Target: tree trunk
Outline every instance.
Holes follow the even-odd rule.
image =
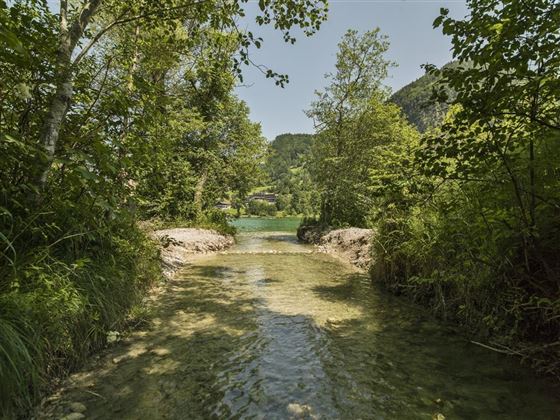
[[[37,172],[35,183],[39,190],[43,190],[54,158],[61,129],[73,95],[73,78],[72,55],[76,47],[91,19],[101,5],[102,0],[94,0],[86,1],[70,25],[68,21],[68,0],[61,0],[60,4],[59,25],[59,42],[56,66],[57,70],[56,91],[49,104],[47,114],[44,120],[39,140],[44,152],[44,160]]]
[[[202,200],[204,191],[205,185],[208,179],[208,174],[207,169],[204,169],[201,176],[197,182],[195,189],[194,200],[194,204],[197,215],[202,214],[203,206]]]
[[[66,80],[58,85],[57,91],[50,104],[48,113],[43,124],[40,140],[45,154],[45,163],[41,169],[38,178],[38,185],[41,190],[44,188],[51,165],[55,155],[56,147],[59,137],[61,127],[72,97],[73,91],[73,83],[69,76]]]

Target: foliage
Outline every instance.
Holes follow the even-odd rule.
[[[250,64],[249,49],[261,47],[261,38],[236,26],[247,1],[228,2],[180,0],[125,2],[119,0],[59,2],[56,14],[44,0],[0,1],[0,241],[0,417],[13,417],[28,410],[52,378],[75,368],[94,350],[106,344],[107,332],[124,327],[150,285],[161,277],[156,247],[139,228],[139,221],[147,218],[226,229],[225,216],[212,207],[229,192],[243,196],[254,185],[266,150],[259,126],[249,121],[247,106],[232,93],[243,65]],[[265,1],[259,2],[258,25],[271,24],[283,32],[286,42],[295,42],[291,30],[297,26],[310,36],[326,17],[326,2],[301,0]],[[268,68],[264,73],[282,86],[288,79]]]
[[[277,211],[276,205],[267,201],[263,200],[254,199],[249,201],[246,207],[246,211],[248,215],[259,216],[275,216]]]
[[[264,168],[273,184],[271,190],[278,194],[277,209],[285,214],[295,214],[312,215],[316,214],[318,206],[318,197],[311,181],[307,166],[310,151],[314,136],[307,134],[283,134],[276,137],[270,145],[270,152]]]
[[[486,0],[470,0],[468,4],[470,11],[469,19],[463,21],[450,18],[448,10],[444,9],[434,23],[434,27],[441,27],[444,34],[451,36],[454,55],[461,65],[451,68],[445,68],[440,71],[431,68],[432,73],[439,76],[458,96],[456,102],[464,106],[459,112],[459,118],[474,122],[489,123],[496,118],[510,117],[524,124],[532,123],[556,130],[560,129],[556,105],[559,101],[558,61],[560,52],[557,47],[560,41],[560,35],[557,30],[560,22],[560,3],[549,0],[522,1]],[[446,91],[440,86],[437,93],[441,100],[446,98]]]
[[[410,147],[417,141],[417,132],[406,123],[397,105],[386,103],[387,89],[380,83],[386,76],[391,63],[382,58],[388,47],[387,39],[376,30],[360,35],[350,30],[342,39],[337,57],[336,74],[327,76],[330,82],[324,93],[320,93],[308,114],[314,118],[319,127],[312,150],[310,172],[321,196],[320,224],[335,226],[366,226],[369,211],[375,204],[381,186],[390,183],[399,170],[393,163],[402,155],[409,152]]]
[[[539,369],[559,376],[558,337],[560,333],[560,312],[558,238],[560,233],[558,175],[560,157],[558,120],[558,34],[559,4],[555,2],[469,0],[470,16],[464,21],[452,20],[444,8],[434,24],[451,36],[458,66],[430,71],[442,81],[435,89],[435,98],[446,99],[449,86],[456,94],[454,104],[442,126],[425,134],[415,153],[415,176],[410,180],[419,187],[406,206],[387,206],[382,217],[373,218],[378,232],[374,276],[383,281],[392,289],[428,304],[440,315],[464,324],[501,351],[527,358]]]
[[[270,156],[268,157],[267,168],[270,178],[274,180],[280,178],[289,172],[290,169],[303,166],[305,157],[309,151],[313,141],[313,136],[308,134],[282,134],[275,138],[270,145]]]

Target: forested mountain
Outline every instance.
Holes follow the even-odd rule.
[[[309,152],[313,139],[313,135],[309,134],[280,134],[270,143],[270,154],[267,161],[267,171],[272,180],[276,180],[287,174],[291,168],[295,168],[303,166],[306,157]]]
[[[432,90],[438,83],[441,78],[431,73],[426,74],[405,86],[393,94],[390,98],[390,102],[397,104],[401,107],[408,120],[421,132],[423,132],[442,123],[449,107],[446,103],[438,102],[431,99],[432,94]],[[442,68],[451,68],[455,66],[455,63],[449,63]]]
[[[314,214],[318,202],[315,190],[310,180],[306,165],[313,142],[315,136],[308,134],[283,134],[276,137],[269,147],[269,156],[265,166],[273,192],[278,193],[277,208],[287,214],[302,214],[309,215]]]

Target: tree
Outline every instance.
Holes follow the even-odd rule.
[[[368,190],[369,171],[375,161],[375,157],[379,150],[392,142],[399,143],[409,134],[396,106],[384,104],[388,96],[388,90],[382,84],[391,63],[383,57],[388,48],[388,40],[375,29],[360,36],[356,31],[348,31],[339,44],[335,73],[325,76],[331,82],[324,92],[318,94],[318,99],[312,105],[307,114],[315,120],[318,131],[312,152],[310,171],[319,189],[321,196],[321,223],[340,225],[348,224],[359,226],[364,224],[367,210],[371,205]]]
[[[443,8],[433,27],[441,27],[444,34],[452,36],[454,58],[462,65],[445,68],[439,71],[430,66],[431,73],[443,75],[443,82],[440,86],[441,99],[445,99],[444,84],[459,94],[454,102],[462,105],[458,118],[466,118],[473,122],[477,121],[488,122],[496,118],[510,116],[526,125],[531,123],[556,130],[560,130],[560,118],[554,104],[559,102],[558,68],[560,35],[557,29],[560,24],[560,4],[553,0],[537,0],[533,1],[517,0],[468,0],[470,15],[467,20],[456,20],[450,17],[447,9]]]
[[[539,237],[539,211],[552,203],[546,191],[547,171],[551,169],[549,162],[539,162],[539,149],[549,147],[547,139],[560,136],[560,102],[558,68],[560,35],[557,30],[560,20],[560,3],[551,0],[525,1],[474,0],[468,2],[471,12],[470,18],[460,21],[450,18],[446,9],[441,9],[441,14],[434,23],[435,28],[441,26],[444,33],[452,36],[454,56],[464,65],[439,71],[431,69],[432,73],[441,75],[443,82],[457,92],[453,119],[443,126],[441,135],[428,138],[424,158],[434,172],[448,172],[444,175],[464,179],[476,177],[482,167],[501,167],[505,171],[515,197],[514,201],[517,212],[526,269],[528,273],[535,271],[534,263],[541,266],[551,281],[554,275],[542,253]],[[452,168],[440,160],[442,155],[455,158]],[[441,89],[434,94],[441,99],[446,98]]]
[[[38,167],[36,173],[36,184],[40,189],[44,188],[51,165],[54,158],[61,128],[74,94],[74,79],[80,63],[105,34],[120,25],[132,22],[149,26],[156,24],[169,34],[173,32],[177,21],[186,21],[190,32],[196,33],[208,26],[225,32],[231,31],[238,36],[241,60],[236,60],[236,68],[239,72],[241,63],[250,64],[248,50],[250,46],[260,47],[262,40],[254,37],[251,32],[242,32],[237,29],[236,17],[244,15],[242,5],[244,0],[237,0],[232,3],[224,3],[220,1],[168,0],[164,2],[137,2],[133,5],[125,2],[96,0],[84,0],[75,8],[71,8],[67,0],[62,0],[60,4],[58,30],[58,49],[55,63],[56,75],[54,80],[55,90],[50,100],[40,134],[40,143],[45,155],[44,163]],[[259,25],[274,23],[275,27],[283,31],[285,41],[294,43],[295,39],[290,34],[290,29],[294,26],[301,26],[308,36],[315,32],[326,17],[326,0],[309,1],[289,0],[278,2],[264,0],[258,3],[262,13],[255,18]],[[267,70],[266,77],[277,77],[278,84],[285,83],[286,77]],[[91,27],[95,19],[100,28],[92,32]]]
[[[215,203],[233,190],[246,195],[263,158],[264,146],[259,125],[249,121],[247,107],[231,92],[243,65],[251,64],[248,49],[261,46],[261,39],[236,27],[247,1],[181,0],[126,2],[115,0],[61,1],[58,14],[53,14],[44,0],[0,1],[0,244],[0,417],[23,417],[49,379],[77,367],[89,353],[105,345],[108,331],[119,328],[161,273],[156,249],[138,222],[149,217],[191,223],[206,222],[219,229],[228,229],[223,214],[211,210]],[[291,43],[290,29],[298,25],[310,36],[325,18],[325,2],[302,0],[264,1],[259,4],[261,12],[257,24],[274,24]],[[264,73],[282,85],[288,79],[270,70]]]
[[[448,101],[451,108],[443,124],[425,134],[414,152],[413,173],[401,196],[406,199],[382,209],[383,217],[376,218],[375,276],[391,288],[408,295],[429,306],[442,317],[454,319],[505,352],[531,360],[538,369],[557,375],[559,371],[557,338],[560,330],[559,264],[558,260],[560,227],[558,212],[560,201],[558,178],[560,150],[558,83],[558,53],[560,5],[557,1],[491,0],[472,0],[467,2],[471,13],[463,20],[453,20],[444,8],[433,24],[452,37],[453,50],[457,65],[429,71],[441,81],[436,87],[433,98]],[[448,98],[449,89],[457,96]]]

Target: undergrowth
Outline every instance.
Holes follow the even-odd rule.
[[[405,295],[433,311],[438,317],[463,326],[472,339],[482,343],[489,349],[520,358],[541,372],[560,379],[560,296],[557,289],[540,270],[534,268],[529,273],[522,269],[524,264],[519,235],[514,231],[506,231],[498,225],[492,226],[491,209],[487,208],[486,221],[464,202],[458,204],[450,211],[443,213],[440,208],[427,206],[417,207],[404,211],[394,209],[384,213],[384,217],[376,223],[377,234],[374,240],[374,263],[371,273],[373,280],[382,282],[392,292]],[[556,237],[556,230],[549,228],[538,233],[543,242]],[[559,273],[558,262],[552,256],[548,261],[549,269]],[[532,260],[532,268],[540,262]]]
[[[0,417],[7,418],[25,416],[41,394],[47,390],[53,379],[63,376],[80,366],[89,354],[106,345],[108,333],[125,327],[131,323],[130,316],[142,311],[138,309],[148,289],[161,276],[157,248],[135,225],[130,217],[104,221],[87,229],[83,223],[71,228],[71,223],[64,226],[68,231],[64,233],[59,213],[52,211],[16,219],[4,208],[3,231],[9,234],[2,237],[2,263],[0,270]]]
[[[193,228],[213,230],[226,235],[235,235],[236,231],[235,227],[228,223],[228,217],[222,210],[214,209],[205,212],[192,219],[178,217],[172,218],[163,218],[151,219],[142,223],[142,226],[147,230],[152,230],[176,228]]]

